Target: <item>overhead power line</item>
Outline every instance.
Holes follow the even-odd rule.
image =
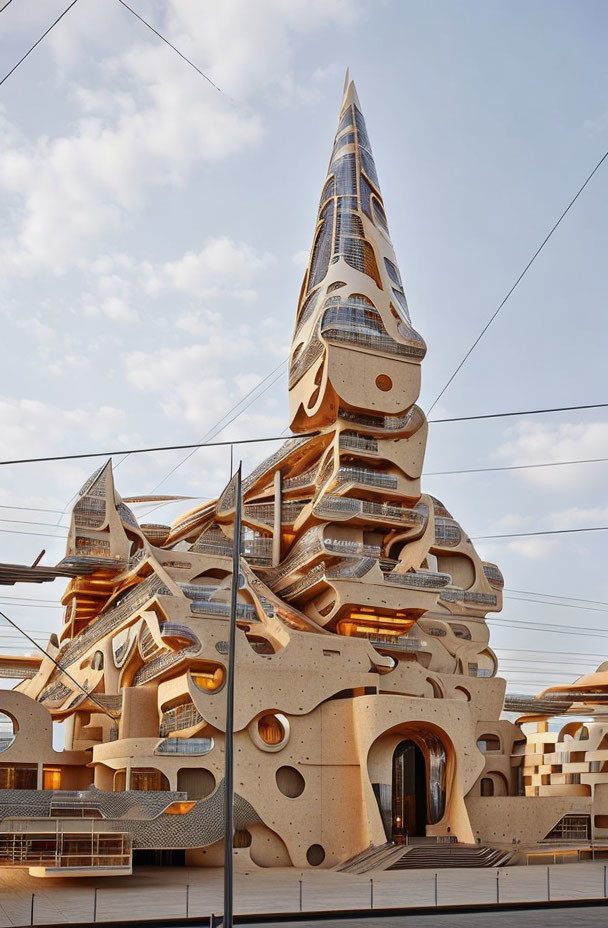
[[[57,18],[47,29],[43,34],[28,50],[22,57],[9,71],[0,81],[0,87],[12,75],[27,58],[44,39],[77,2],[79,0],[72,0],[72,1]]]
[[[472,540],[481,540],[538,536],[578,533],[589,532],[608,531],[608,526],[601,526],[597,527],[593,527],[569,529],[548,530],[542,531],[511,533],[480,536],[470,536]]]
[[[533,599],[533,598],[522,596],[513,596],[505,593],[505,598],[515,602],[525,602],[539,605],[543,605],[553,607],[574,609],[580,611],[592,611],[604,613],[608,613],[608,609],[606,608],[576,605],[575,603],[557,602],[545,602]]]
[[[512,286],[470,347],[467,351],[430,407],[429,412],[432,410],[451,384],[470,356],[526,274],[555,232],[563,220],[608,156],[608,151],[606,151],[592,170],[552,227]]]
[[[540,463],[476,468],[452,470],[440,472],[425,472],[424,477],[438,476],[457,475],[479,473],[513,471],[561,466],[565,466],[607,462],[608,458],[597,458],[593,459],[585,459],[566,461],[546,462]]]
[[[168,472],[155,486],[151,492],[155,493],[169,477],[179,469],[186,461],[190,459],[199,447],[203,447],[209,444],[209,440],[219,434],[243,414],[249,407],[263,396],[277,381],[283,374],[282,369],[286,363],[284,359],[267,375],[246,394],[225,414],[217,422],[206,434],[196,446],[190,446],[193,450],[174,466]],[[262,391],[256,395],[252,396],[266,381],[269,381]],[[248,439],[242,442],[229,442],[230,445],[250,443]],[[240,409],[237,408],[251,397],[250,401]],[[154,506],[146,515],[158,508]],[[283,435],[275,440],[284,440]]]
[[[113,724],[116,724],[116,720],[95,696],[87,691],[66,669],[62,667],[56,659],[52,656],[33,638],[26,632],[15,622],[7,616],[4,612],[0,611],[0,618],[3,618],[11,626],[30,642],[39,651],[46,657],[48,657],[60,672],[65,676],[89,699],[107,716],[112,720]]]
[[[204,441],[174,445],[152,446],[130,449],[121,449],[61,455],[43,456],[28,458],[0,460],[0,466],[4,466],[106,457],[118,455],[153,453],[180,450],[191,450],[193,454],[199,448],[250,444],[286,440],[284,435],[259,438],[236,439],[217,441]],[[608,408],[608,403],[518,411],[430,420],[434,424],[531,415],[537,414],[600,408]],[[560,466],[570,464],[603,462],[603,458],[563,462],[551,462],[535,465],[515,465],[499,468],[484,468],[478,470],[505,470],[531,467]],[[300,438],[318,436],[321,432],[314,431],[291,436]],[[184,463],[186,459],[178,463],[173,469],[151,492],[155,492],[168,476]],[[221,425],[220,431],[224,429],[248,407],[244,407],[233,419]],[[447,471],[427,475],[431,476],[474,471]],[[277,381],[273,381],[261,392],[265,392]],[[247,394],[233,409],[237,408],[250,394]],[[261,393],[252,399],[250,405],[261,397]]]
[[[163,35],[137,12],[133,9],[123,0],[118,0],[119,3],[169,47],[183,60],[201,76],[217,91],[225,96],[227,96],[221,88],[216,84],[189,58],[185,55]]]
[[[479,420],[512,417],[519,417],[560,412],[577,411],[590,409],[607,408],[608,403],[598,403],[594,404],[589,404],[536,409],[520,411],[510,411],[498,413],[433,419],[428,420],[429,424],[436,424]],[[433,407],[429,408],[430,413]]]
[[[522,591],[510,588],[505,588],[504,592],[523,594],[530,596],[534,596],[562,600],[567,600],[573,602],[582,602],[608,606],[608,601],[600,601],[575,597],[570,597],[563,595],[542,593],[534,591]]]
[[[228,447],[232,445],[250,444],[284,440],[283,436],[268,436],[270,437],[201,442],[162,446],[154,446],[127,450],[122,449],[99,452],[92,452],[19,459],[0,461],[0,466],[17,465],[33,463],[45,463],[66,460],[74,460],[90,458],[108,457],[121,454],[137,454],[152,453],[208,447]],[[302,434],[293,437],[313,437],[319,435],[319,431],[300,433]]]

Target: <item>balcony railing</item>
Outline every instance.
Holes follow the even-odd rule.
[[[450,574],[427,571],[411,572],[401,573],[389,572],[384,574],[384,580],[389,583],[398,585],[414,589],[439,589],[446,586],[452,582],[452,578]]]
[[[161,737],[167,737],[172,731],[183,730],[202,723],[204,719],[192,702],[187,702],[165,711],[162,714],[159,732]]]
[[[354,483],[387,489],[397,489],[398,483],[396,476],[373,470],[359,467],[343,465],[339,467],[336,476],[338,484]]]
[[[366,516],[375,521],[392,522],[405,526],[422,526],[426,520],[424,514],[414,509],[408,509],[404,507],[347,497],[325,495],[314,505],[314,514],[321,517],[347,513],[353,517]]]
[[[343,431],[340,435],[339,444],[340,450],[359,451],[368,454],[378,454],[378,440],[372,437],[363,436],[353,432],[347,432]]]
[[[60,666],[64,668],[78,660],[96,642],[107,635],[115,629],[126,619],[142,607],[152,598],[157,595],[171,593],[159,576],[152,575],[124,594],[119,600],[119,604],[104,612],[85,629],[66,649],[59,659]]]

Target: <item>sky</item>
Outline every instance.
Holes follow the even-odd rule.
[[[412,318],[428,345],[420,404],[426,411],[581,183],[608,148],[607,6],[598,0],[426,0],[199,0],[133,1],[133,6],[198,66],[220,90],[194,71],[118,2],[79,1],[0,89],[0,311],[3,361],[0,373],[0,461],[26,457],[282,435],[288,424],[284,365],[348,65],[358,86]],[[604,163],[432,413],[432,418],[606,402],[607,211],[608,162]],[[608,410],[430,426],[423,489],[439,497],[471,536],[608,525],[607,464],[595,464],[482,474],[431,476],[438,471],[608,457]],[[606,561],[608,532],[479,541],[478,552],[504,570],[507,590],[503,614],[489,624],[501,671],[513,692],[537,692],[553,682],[568,682],[608,658]],[[0,561],[30,563],[44,547],[49,565],[63,556],[67,506],[100,459],[0,467]],[[229,449],[115,457],[117,490],[124,496],[154,492],[204,497],[217,494],[229,478]],[[66,0],[14,0],[0,14],[0,76],[5,74],[64,8]],[[60,582],[2,589],[0,607],[40,639],[60,626]],[[246,471],[278,445],[235,446]],[[189,503],[159,508],[145,520],[171,521]],[[18,637],[0,632],[0,651],[20,648]]]

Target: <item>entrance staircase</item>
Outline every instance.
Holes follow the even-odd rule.
[[[482,845],[474,845],[438,842],[434,839],[416,839],[407,845],[388,843],[375,847],[371,847],[341,864],[336,869],[341,872],[360,874],[382,870],[465,868],[499,867],[508,865],[513,855],[509,852]]]
[[[390,863],[386,869],[391,870],[414,869],[471,868],[494,867],[506,866],[513,855],[509,852],[481,845],[437,844],[411,845],[402,849],[403,855]]]

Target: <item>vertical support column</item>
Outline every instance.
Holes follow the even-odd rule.
[[[282,511],[282,475],[279,469],[274,474],[274,527],[272,554],[272,566],[275,567],[279,565],[281,558]]]

